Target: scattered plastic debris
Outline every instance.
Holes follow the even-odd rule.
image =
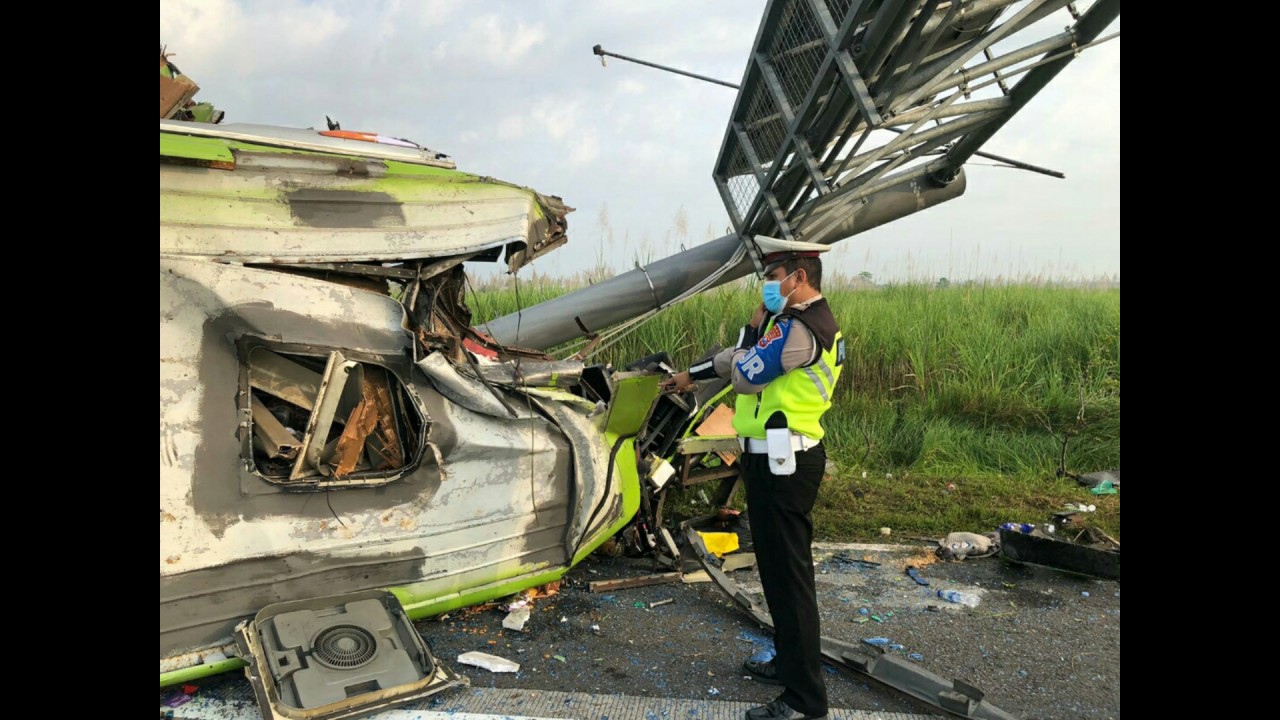
[[[481,652],[473,651],[458,655],[457,662],[482,668],[495,672],[518,672],[521,664],[497,656]]]
[[[980,598],[976,595],[954,590],[938,590],[936,594],[939,598],[971,608],[976,607],[980,602]]]
[[[1025,678],[1029,675],[1027,671],[1025,670],[1018,670],[1018,675],[1023,678]]]
[[[869,609],[865,607],[861,607],[858,612],[862,615],[868,615],[870,614]]]
[[[716,687],[712,687],[708,690],[708,694],[712,696],[717,696],[721,693],[720,692]]]
[[[883,621],[883,619],[878,615],[872,615],[871,614],[870,619],[878,623],[884,622]]]
[[[565,657],[557,654],[552,657],[562,663],[566,663],[567,661]]]
[[[739,549],[739,539],[736,533],[728,532],[704,532],[698,531],[698,535],[702,538],[708,552],[720,557],[727,553],[730,553]]]
[[[884,646],[888,645],[892,642],[889,638],[883,637],[875,637],[871,638],[865,638],[862,642],[869,644],[879,646]]]
[[[523,632],[526,624],[530,618],[530,609],[526,606],[512,611],[503,619],[502,625],[505,629]]]
[[[920,576],[918,568],[914,566],[907,566],[906,570],[906,574],[919,585],[924,586],[929,586],[929,581],[924,579]]]
[[[889,650],[893,651],[904,650],[904,645],[900,644],[893,643],[887,646]]]
[[[1117,494],[1118,492],[1112,480],[1104,480],[1094,487],[1090,489],[1090,493],[1097,495],[1106,495]]]
[[[1007,522],[999,526],[1000,529],[1027,534],[1031,533],[1035,528],[1034,524],[1027,523]]]
[[[881,527],[879,530],[880,534],[887,537],[891,535],[892,531],[890,527]]]
[[[663,600],[652,602],[648,604],[648,608],[652,609],[657,607],[674,603],[674,598],[669,598]]]
[[[1087,591],[1082,591],[1081,595],[1082,595],[1083,598],[1089,598],[1091,594]]]
[[[917,662],[921,662],[925,659],[922,654],[917,652],[914,652],[907,655],[908,659]]]
[[[864,616],[858,616],[853,618],[853,623],[865,623],[869,621],[869,618]]]

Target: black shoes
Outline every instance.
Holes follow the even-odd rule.
[[[746,720],[827,720],[828,714],[814,715],[806,715],[789,707],[782,699],[778,698],[766,705],[750,709],[745,714]]]
[[[754,679],[767,684],[778,685],[782,685],[781,681],[777,680],[776,668],[773,660],[763,661],[757,661],[748,659],[743,664],[743,668],[752,675]]]

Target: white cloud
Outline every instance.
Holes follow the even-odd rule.
[[[502,119],[497,128],[495,135],[498,140],[515,140],[524,137],[525,133],[525,123],[526,119],[523,114],[515,114]]]
[[[599,154],[599,142],[595,131],[590,130],[580,134],[572,144],[572,148],[568,159],[571,164],[579,166],[588,165],[595,161]]]
[[[618,93],[626,95],[634,95],[643,94],[646,88],[644,84],[638,81],[629,78],[621,81],[618,85]]]

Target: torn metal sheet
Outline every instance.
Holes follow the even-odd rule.
[[[1002,559],[1015,563],[1032,565],[1069,573],[1110,580],[1120,581],[1120,553],[1118,545],[1102,541],[1096,547],[1056,538],[1007,530],[1002,528],[1000,532],[1000,554]],[[1065,527],[1060,533],[1072,532]]]
[[[363,383],[364,396],[349,415],[343,432],[337,442],[334,459],[336,463],[334,476],[340,478],[345,477],[355,470],[364,452],[367,439],[379,423],[379,419],[373,399],[369,381],[365,379]]]
[[[249,356],[249,376],[250,386],[307,410],[313,410],[322,379],[321,374],[307,368],[270,350],[260,348],[254,350]]]
[[[611,450],[602,440],[597,423],[594,403],[572,396],[584,404],[567,403],[559,398],[546,398],[541,396],[544,391],[529,388],[526,393],[531,403],[535,405],[551,419],[568,440],[572,453],[573,481],[572,486],[574,511],[566,539],[568,558],[572,559],[587,538],[594,537],[609,524],[606,519],[619,512],[623,504],[621,483],[623,477],[615,463],[610,462]]]
[[[320,387],[318,396],[303,439],[303,443],[293,470],[290,475],[290,480],[296,480],[312,475],[317,471],[329,475],[325,462],[327,438],[352,373],[360,374],[360,363],[347,361],[340,352],[335,351],[330,354]]]
[[[262,443],[268,455],[274,458],[292,459],[297,457],[301,444],[267,408],[258,398],[252,397],[251,404],[255,435]]]
[[[453,364],[440,353],[432,353],[415,363],[428,377],[439,392],[453,402],[475,412],[496,417],[511,418],[509,408],[495,398],[492,391],[480,381],[459,372]],[[523,402],[517,402],[510,405],[515,409],[517,418],[528,418],[531,414]]]
[[[381,432],[372,436],[370,440],[371,450],[377,453],[386,462],[388,467],[402,467],[405,462],[405,449],[396,428],[396,415],[386,372],[380,369],[366,368],[365,378],[371,389],[373,401],[378,420],[377,428]]]
[[[197,136],[228,139],[276,147],[317,151],[351,156],[380,158],[452,169],[455,165],[447,155],[421,146],[390,145],[323,135],[314,129],[300,129],[244,123],[213,124],[172,120],[161,120],[160,131]]]
[[[570,388],[577,385],[584,368],[583,361],[567,360],[569,361],[535,361],[507,362],[479,365],[478,369],[482,378],[492,383],[503,385]]]
[[[826,660],[863,674],[894,689],[907,694],[953,716],[975,720],[1017,720],[1015,716],[992,705],[984,700],[982,691],[960,680],[947,680],[905,659],[884,653],[883,649],[865,644],[855,645],[824,636],[821,640],[822,654]],[[706,572],[721,590],[760,625],[774,631],[771,616],[761,608],[724,573],[713,556],[708,552],[699,534],[693,527],[696,521],[683,523],[686,540]]]
[[[506,264],[513,271],[568,241],[566,215],[573,210],[554,197],[501,181],[444,168],[420,169],[374,159],[376,144],[356,142],[353,160],[381,164],[363,171],[355,161],[309,162],[312,167],[298,168],[298,153],[270,153],[252,140],[179,135],[161,130],[160,251],[165,254],[251,264],[295,264],[384,262],[474,256],[485,251],[506,252]],[[233,165],[216,170],[193,163],[228,150],[257,153],[252,167]]]

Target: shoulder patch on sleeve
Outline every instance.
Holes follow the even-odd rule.
[[[786,317],[773,324],[771,328],[759,338],[757,346],[762,349],[767,348],[774,342],[784,338],[784,326],[790,324]]]

